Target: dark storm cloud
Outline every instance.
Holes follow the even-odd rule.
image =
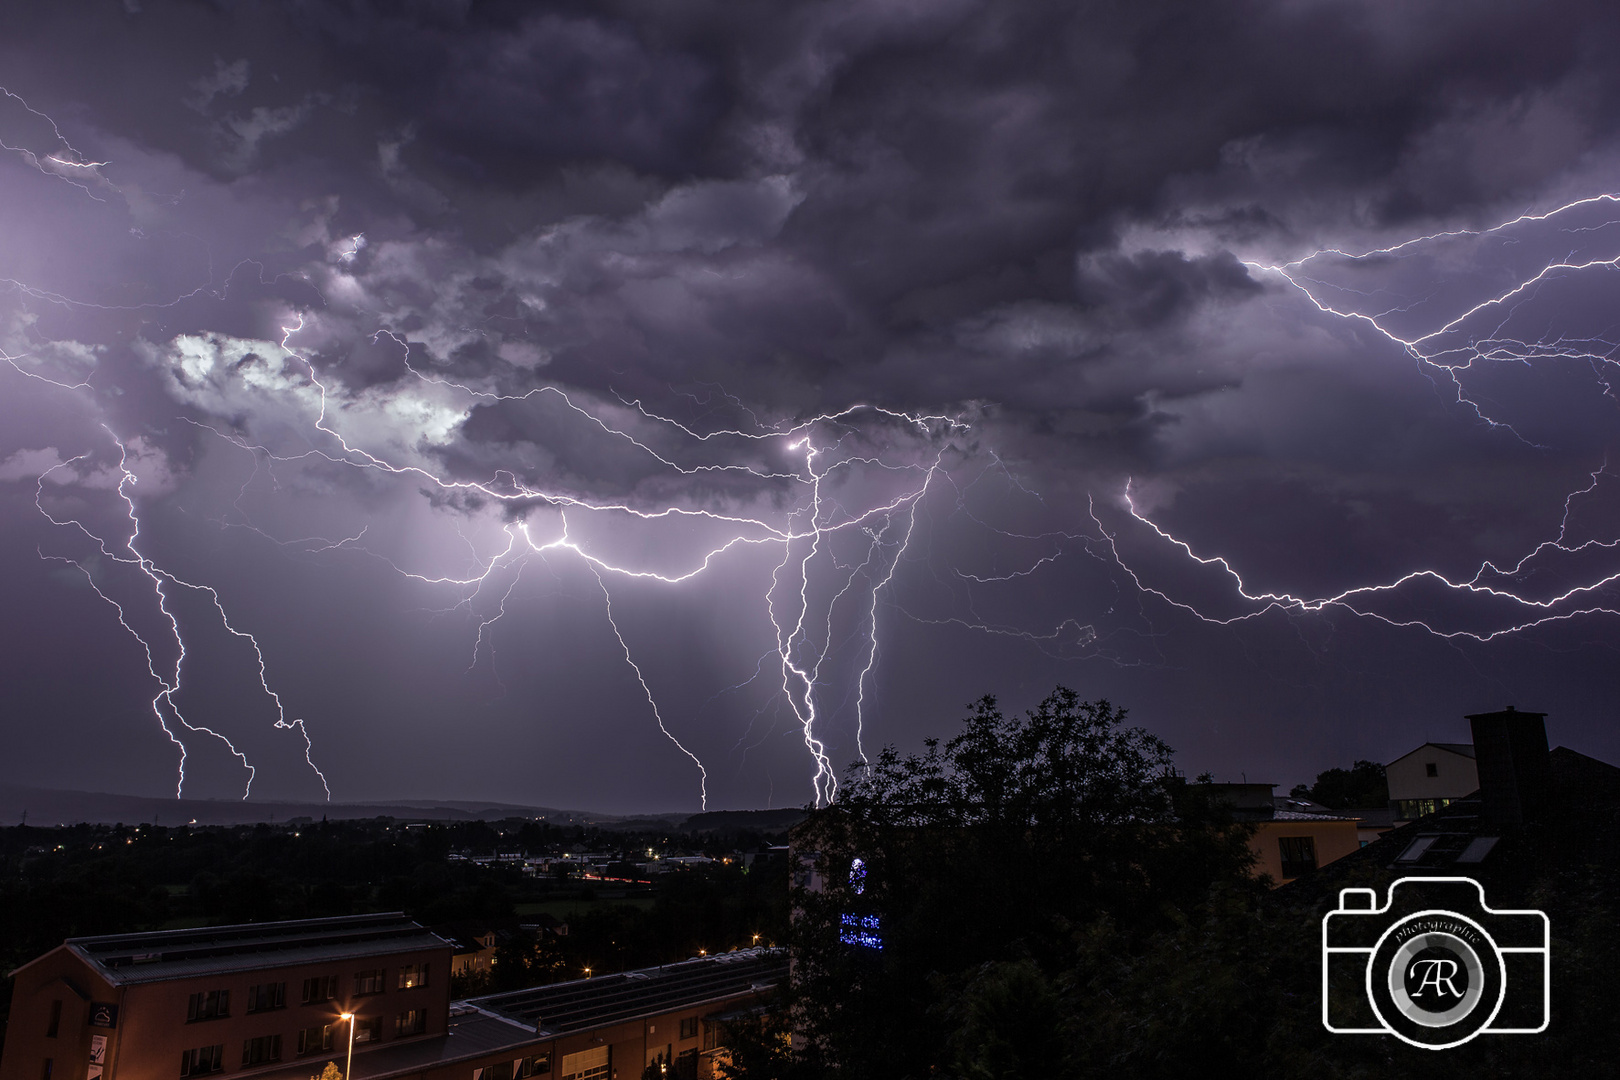
[[[860,412],[823,425],[828,446],[883,466],[840,471],[826,512],[884,503],[935,461],[944,470],[914,511],[925,525],[884,602],[826,614],[827,738],[852,757],[851,701],[865,685],[884,718],[877,737],[908,739],[978,692],[1039,693],[1061,678],[1131,701],[1222,767],[1236,761],[1191,706],[1209,692],[1234,716],[1270,693],[1268,732],[1297,714],[1320,746],[1369,693],[1357,680],[1399,646],[1356,637],[1328,615],[1295,617],[1290,632],[1215,629],[1139,590],[1111,552],[1228,616],[1247,610],[1220,572],[1195,565],[1127,515],[1120,495],[1205,555],[1227,555],[1261,587],[1316,597],[1432,564],[1464,577],[1487,558],[1507,566],[1550,537],[1616,434],[1599,361],[1568,355],[1467,371],[1462,390],[1512,429],[1484,423],[1455,385],[1364,323],[1325,317],[1272,266],[1329,245],[1351,251],[1498,220],[1613,188],[1620,22],[1605,4],[819,2],[356,3],[11,5],[0,18],[0,154],[0,349],[36,377],[91,387],[47,425],[23,417],[59,389],[7,369],[6,553],[32,566],[42,533],[28,470],[94,450],[75,475],[87,507],[108,490],[110,430],[140,442],[141,496],[173,566],[228,586],[306,713],[368,711],[318,641],[339,641],[382,705],[328,742],[349,763],[392,712],[424,743],[438,717],[463,712],[535,755],[586,756],[594,730],[548,713],[531,731],[519,702],[547,700],[576,717],[601,687],[617,725],[648,705],[625,673],[623,647],[639,657],[675,725],[744,803],[802,783],[803,743],[783,702],[738,691],[773,646],[756,585],[774,560],[749,547],[703,592],[623,590],[613,601],[628,630],[614,638],[589,563],[500,561],[512,522],[674,575],[722,537],[700,521],[566,520],[568,498],[766,518],[800,505],[802,450],[744,436],[859,404],[959,416],[964,427]],[[1408,258],[1313,265],[1311,283],[1364,314],[1399,309],[1415,335],[1444,305],[1510,285],[1554,249],[1602,250],[1607,206],[1570,229]],[[1505,328],[1519,341],[1602,340],[1610,294],[1584,280],[1552,282],[1504,322],[1461,327],[1464,344]],[[1479,695],[1552,685],[1527,661],[1491,684],[1478,656],[1445,652],[1413,698],[1459,712],[1458,681]],[[872,587],[905,530],[891,514],[828,544],[845,580]],[[689,761],[644,747],[650,804],[688,798]],[[866,611],[886,620],[879,684],[861,683]],[[315,419],[404,475],[339,463]],[[1210,692],[1213,657],[1252,646],[1243,677]],[[388,750],[400,775],[428,777],[432,766],[406,738]],[[505,662],[485,647],[485,630],[513,600]],[[529,791],[520,766],[499,765],[502,791]],[[448,492],[428,475],[490,488]],[[547,497],[497,502],[527,484]]]

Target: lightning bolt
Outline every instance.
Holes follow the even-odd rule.
[[[1506,330],[1523,305],[1553,282],[1611,272],[1620,267],[1620,252],[1571,253],[1539,263],[1479,299],[1463,300],[1424,323],[1421,316],[1441,302],[1432,296],[1367,312],[1357,305],[1375,295],[1324,280],[1317,269],[1338,260],[1354,266],[1412,258],[1431,246],[1450,242],[1496,240],[1516,246],[1536,237],[1524,235],[1533,226],[1570,236],[1620,233],[1620,216],[1601,215],[1620,207],[1620,194],[1607,193],[1570,201],[1546,212],[1522,214],[1487,228],[1447,230],[1414,237],[1389,246],[1354,252],[1325,248],[1286,263],[1245,262],[1253,272],[1277,276],[1323,315],[1365,326],[1407,354],[1424,371],[1449,381],[1457,401],[1488,426],[1507,431],[1529,446],[1536,445],[1469,392],[1465,376],[1487,364],[1533,366],[1555,360],[1587,363],[1604,395],[1614,400],[1612,379],[1620,344],[1600,336],[1521,337]],[[1228,582],[1243,611],[1225,616],[1213,615],[1150,584],[1128,564],[1092,506],[1092,522],[1107,539],[1114,559],[1139,589],[1206,623],[1229,626],[1274,612],[1301,613],[1337,609],[1400,628],[1416,629],[1443,638],[1488,642],[1538,627],[1588,616],[1620,615],[1605,592],[1620,579],[1620,570],[1584,571],[1575,557],[1620,552],[1620,538],[1569,542],[1569,519],[1578,499],[1595,495],[1608,469],[1607,459],[1589,473],[1590,484],[1566,495],[1557,535],[1534,546],[1507,570],[1486,559],[1473,573],[1451,576],[1431,568],[1418,568],[1389,580],[1359,585],[1332,594],[1308,595],[1252,589],[1228,557],[1202,554],[1139,511],[1128,480],[1121,498],[1130,518],[1193,565],[1207,568]],[[1432,619],[1391,614],[1387,603],[1422,587],[1481,604],[1487,628],[1441,627]],[[1539,596],[1528,587],[1539,572],[1560,570],[1579,579],[1576,584]],[[1596,210],[1602,219],[1595,224],[1580,224],[1580,214]],[[1413,331],[1396,328],[1404,323],[1417,323]]]
[[[250,644],[257,659],[260,685],[277,710],[275,729],[297,731],[304,741],[305,759],[331,797],[325,776],[312,760],[312,744],[303,719],[288,721],[280,695],[270,688],[264,656],[257,637],[233,625],[215,588],[187,581],[158,566],[140,550],[141,526],[136,503],[130,491],[139,480],[129,464],[128,445],[104,426],[119,452],[117,491],[130,531],[121,545],[114,546],[78,518],[58,519],[44,505],[44,488],[51,475],[89,459],[86,453],[46,469],[36,480],[35,507],[53,526],[76,529],[95,544],[100,554],[116,563],[134,568],[149,583],[156,608],[172,639],[175,657],[172,667],[160,668],[152,641],[132,624],[124,606],[107,593],[82,561],[66,556],[40,554],[42,558],[67,563],[82,573],[95,593],[115,610],[119,622],[144,650],[148,672],[160,688],[151,701],[151,710],[161,729],[179,751],[176,798],[183,798],[188,750],[165,716],[165,710],[186,731],[220,740],[247,772],[242,799],[248,799],[257,771],[245,754],[223,733],[187,718],[178,701],[188,649],[178,616],[171,609],[170,585],[208,594],[226,632]]]

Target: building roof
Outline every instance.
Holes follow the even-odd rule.
[[[1435,747],[1462,756],[1475,759],[1476,753],[1474,745],[1470,743],[1436,742],[1431,741],[1423,744],[1411,751],[1398,757],[1393,761],[1399,761],[1411,756],[1428,747]]]
[[[653,968],[489,996],[452,1003],[446,1036],[390,1042],[355,1053],[351,1080],[387,1080],[391,1077],[417,1075],[433,1068],[474,1060],[505,1050],[516,1056],[554,1036],[636,1020],[769,988],[785,980],[789,961],[784,950],[757,948]],[[254,1080],[305,1080],[319,1070],[323,1057],[313,1056],[298,1063],[254,1073]],[[723,1014],[728,1017],[752,1014],[747,1004]]]
[[[1620,807],[1620,768],[1560,746],[1549,753],[1548,762],[1558,788],[1559,803],[1545,814],[1537,828],[1529,831],[1493,822],[1484,813],[1478,792],[1383,834],[1376,841],[1320,869],[1305,884],[1291,883],[1285,888],[1310,891],[1331,889],[1363,870],[1374,869],[1404,875],[1464,875],[1477,877],[1488,873],[1510,855],[1522,862],[1548,841],[1549,829],[1560,837],[1579,838],[1596,828],[1596,822]]]
[[[785,951],[760,947],[663,966],[472,999],[466,1004],[532,1027],[539,1035],[556,1035],[618,1023],[773,987],[787,978],[788,958]]]
[[[386,1042],[374,1049],[356,1048],[350,1080],[374,1080],[403,1075],[418,1075],[432,1069],[474,1059],[509,1048],[516,1054],[519,1049],[537,1043],[536,1033],[511,1021],[466,1008],[452,1008],[446,1036]],[[324,1062],[331,1059],[342,1065],[345,1047],[335,1040],[334,1050],[273,1069],[255,1072],[253,1080],[309,1080],[310,1076],[320,1074]]]
[[[448,943],[399,912],[379,914],[236,925],[66,939],[63,945],[91,965],[102,977],[115,986],[393,954],[410,951],[446,948]]]

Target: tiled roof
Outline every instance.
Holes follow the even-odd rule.
[[[393,913],[288,921],[67,939],[64,944],[113,984],[132,984],[391,954],[419,950],[445,948],[447,943],[401,913]]]
[[[679,1009],[774,986],[786,978],[789,962],[785,951],[756,948],[652,968],[473,999],[467,1004],[532,1026],[543,1036],[593,1028]]]

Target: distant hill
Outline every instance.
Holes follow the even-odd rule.
[[[749,829],[761,832],[783,832],[805,816],[799,809],[713,811],[691,815],[685,812],[631,816],[515,804],[461,800],[406,800],[362,803],[179,799],[145,797],[0,784],[0,826],[20,824],[26,811],[28,825],[90,824],[231,825],[286,822],[296,819],[350,820],[383,817],[417,821],[491,821],[509,818],[543,819],[558,825],[591,825],[623,831],[707,831]]]
[[[0,825],[19,825],[26,811],[28,824],[40,826],[87,823],[230,825],[288,821],[297,818],[345,820],[384,817],[425,821],[497,820],[510,817],[543,818],[554,824],[606,824],[618,817],[582,811],[460,800],[404,800],[393,802],[343,803],[242,800],[167,799],[0,784]]]
[[[806,811],[800,807],[760,810],[733,810],[705,812],[686,818],[682,826],[683,830],[690,832],[729,831],[746,829],[758,832],[784,832],[806,818]]]

